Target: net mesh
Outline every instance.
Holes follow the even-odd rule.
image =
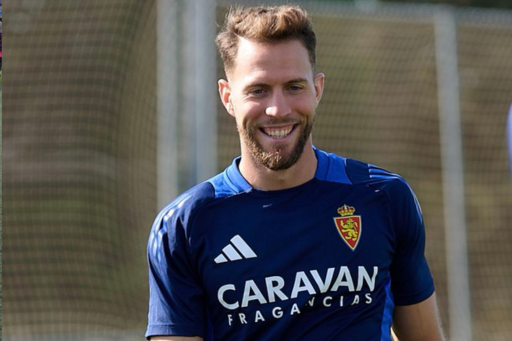
[[[4,223],[7,227],[4,238],[4,337],[25,340],[72,334],[74,338],[94,332],[107,334],[144,327],[142,315],[147,309],[144,243],[156,206],[156,175],[155,68],[155,6],[151,1],[67,1],[14,1],[3,5],[8,14],[6,24],[8,51],[7,89],[3,92],[5,109],[3,132],[4,183]]]
[[[6,23],[8,64],[3,117],[3,266],[3,336],[6,340],[107,339],[140,339],[145,328],[147,309],[147,288],[145,252],[147,234],[157,209],[156,156],[157,131],[156,104],[156,1],[120,0],[78,2],[65,0],[28,0],[7,2],[3,7],[8,13]],[[319,148],[382,166],[406,177],[421,201],[427,227],[427,256],[435,277],[443,323],[449,327],[447,308],[447,275],[446,250],[451,246],[445,240],[444,211],[439,130],[434,26],[432,12],[422,7],[384,6],[377,12],[365,13],[351,6],[310,1],[304,5],[312,15],[318,38],[318,70],[326,74],[326,87],[317,118],[313,141]],[[511,12],[457,11],[467,215],[474,340],[505,341],[512,332],[512,271],[510,267],[512,234],[508,222],[512,221],[512,194],[505,139],[505,123],[512,92],[512,16]],[[218,138],[219,172],[240,152],[235,123],[218,103]],[[226,8],[218,5],[217,22],[223,21]],[[187,177],[186,165],[180,168],[180,178]],[[188,163],[180,143],[180,160]],[[224,77],[219,59],[216,75]]]
[[[460,17],[459,36],[459,57],[461,80],[461,100],[463,119],[466,189],[466,204],[471,272],[471,289],[474,320],[475,340],[505,340],[509,338],[512,318],[512,306],[507,302],[512,302],[512,268],[506,265],[512,258],[512,250],[509,246],[512,239],[511,221],[512,217],[512,201],[506,141],[506,129],[507,111],[512,99],[512,83],[510,75],[512,68],[510,56],[512,52],[512,35],[511,22],[507,26],[493,25],[493,17],[485,17],[475,20],[472,12]]]

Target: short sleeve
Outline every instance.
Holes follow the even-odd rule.
[[[396,305],[409,305],[421,302],[431,296],[434,291],[434,283],[424,254],[425,250],[425,231],[423,217],[419,203],[415,195],[409,185],[402,179],[396,179],[389,187],[388,192],[391,208],[391,213],[396,239],[396,248],[391,267],[391,287]]]
[[[149,272],[149,303],[148,326],[145,334],[146,338],[157,335],[199,336],[204,337],[206,328],[206,311],[204,305],[204,294],[189,256],[186,233],[185,229],[180,218],[180,211],[175,205],[161,212],[154,222],[149,239],[147,252]]]

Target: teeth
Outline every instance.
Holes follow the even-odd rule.
[[[269,136],[273,138],[283,138],[287,136],[292,131],[293,127],[289,127],[285,128],[281,128],[273,129],[268,128],[264,129],[264,132]]]

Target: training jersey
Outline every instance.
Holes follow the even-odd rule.
[[[378,341],[391,340],[390,331],[394,306],[420,303],[434,293],[433,280],[424,256],[425,233],[419,204],[406,181],[398,175],[368,164],[315,149],[318,165],[313,179],[297,187],[282,190],[266,191],[255,189],[243,178],[238,168],[239,157],[222,173],[188,190],[159,213],[151,231],[148,246],[150,290],[149,316],[146,337],[161,335],[200,336],[207,340],[299,340]]]

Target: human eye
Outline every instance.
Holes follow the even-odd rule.
[[[292,92],[299,92],[304,89],[304,86],[300,84],[292,84],[288,86],[288,90]]]
[[[247,91],[247,94],[250,96],[261,96],[265,94],[266,92],[267,91],[263,88],[252,88]]]

